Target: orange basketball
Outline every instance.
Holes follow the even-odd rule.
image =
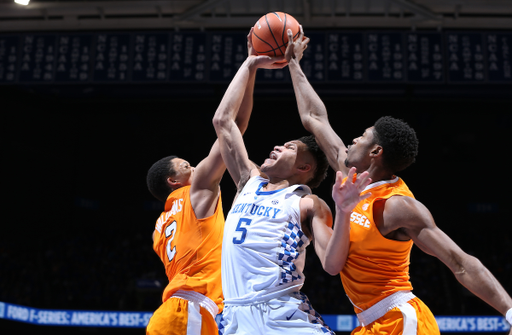
[[[254,26],[252,37],[253,48],[258,55],[279,56],[284,55],[288,42],[287,30],[291,28],[294,40],[298,37],[300,30],[298,21],[292,16],[286,13],[280,12],[270,12],[260,18]]]

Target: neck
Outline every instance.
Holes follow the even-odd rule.
[[[269,182],[265,185],[263,186],[263,190],[266,191],[272,191],[282,189],[295,184],[293,182],[292,184],[289,180],[285,179],[278,180],[274,179],[269,179]]]
[[[394,178],[395,177],[393,173],[389,171],[385,170],[381,168],[371,166],[367,171],[369,172],[369,177],[371,178],[372,182],[373,183],[385,180],[390,180]]]

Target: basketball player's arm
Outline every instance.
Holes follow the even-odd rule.
[[[371,195],[369,192],[362,195],[360,194],[370,182],[369,173],[366,171],[358,175],[355,183],[350,177],[343,183],[343,175],[341,171],[336,172],[336,180],[332,192],[332,197],[336,204],[336,213],[334,223],[333,234],[326,248],[325,260],[324,265],[324,270],[333,276],[339,274],[342,270],[346,262],[348,256],[350,243],[350,217],[353,210],[358,203]],[[349,176],[354,174],[356,170],[353,166],[349,172]]]
[[[218,195],[220,190],[219,185],[226,168],[221,155],[218,138],[212,147],[208,156],[196,167],[194,179],[191,187],[191,191],[190,195],[193,208],[195,213],[198,218],[203,218],[211,215],[214,213]],[[235,123],[239,129],[242,136],[247,129],[253,106],[253,95],[256,71],[251,71],[248,80],[240,107],[235,115]],[[248,55],[254,54],[252,47],[250,36],[252,32],[252,29],[248,37]]]
[[[303,214],[305,210],[305,214],[300,215],[310,222],[309,227],[310,227],[315,251],[323,266],[325,269],[325,257],[326,249],[332,234],[332,224],[333,222],[331,210],[324,201],[315,195],[308,195],[301,199],[300,207]]]
[[[281,64],[274,64],[277,59],[266,56],[258,56],[250,55],[240,67],[227,89],[213,119],[213,123],[218,137],[222,157],[233,180],[240,190],[241,183],[246,182],[250,177],[260,173],[256,165],[249,160],[248,154],[243,141],[242,135],[235,122],[235,115],[241,107],[248,86],[253,85],[255,73],[258,68],[280,68],[286,65],[285,63]],[[250,33],[247,40],[250,39]]]
[[[294,42],[289,44],[287,48],[285,56],[287,60],[290,73],[297,102],[299,114],[303,125],[305,129],[314,135],[318,144],[327,157],[331,168],[337,171],[342,171],[345,175],[349,169],[344,164],[346,156],[346,147],[341,139],[332,128],[329,122],[326,107],[309,82],[300,66],[300,61],[309,41],[309,37],[304,39],[304,34],[301,25],[299,37]],[[290,29],[288,32],[288,36],[289,42],[293,40]]]
[[[436,257],[448,266],[459,282],[474,294],[504,315],[512,308],[512,299],[493,275],[478,259],[466,253],[447,235],[437,227],[429,210],[417,200],[407,197],[400,196],[391,198],[386,201],[383,215],[385,221],[390,220],[395,225],[403,227],[405,234],[409,236],[420,249],[427,253]]]

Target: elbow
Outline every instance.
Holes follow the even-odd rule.
[[[212,121],[214,128],[218,131],[221,129],[226,127],[227,121],[226,123],[226,118],[222,117],[218,112],[214,115],[214,117]]]
[[[307,131],[311,133],[312,133],[313,125],[312,127],[313,122],[312,118],[309,114],[308,116],[302,117],[301,119],[303,126],[305,129]]]
[[[463,276],[469,273],[483,273],[486,269],[482,262],[477,258],[473,256],[468,254],[464,254],[463,257],[454,260],[452,267],[452,271],[456,277]]]
[[[317,109],[311,109],[309,113],[304,113],[304,115],[301,115],[301,121],[304,128],[309,132],[313,134],[315,134],[315,130],[320,130],[325,129],[329,126],[329,122],[323,118],[318,113]]]
[[[324,270],[329,274],[332,276],[336,276],[337,275],[341,272],[342,269],[343,268],[338,265],[326,263],[323,266]]]

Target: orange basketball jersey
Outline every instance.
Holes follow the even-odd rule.
[[[373,204],[377,201],[389,198],[396,195],[408,196],[414,198],[407,185],[397,176],[394,180],[377,182],[369,185],[361,194],[371,192],[371,196],[358,204],[353,211],[350,218],[350,246],[348,258],[342,272],[340,273],[343,285],[347,295],[355,306],[355,312],[358,313],[367,309],[384,298],[400,290],[413,290],[409,278],[410,252],[413,244],[412,240],[406,241],[391,240],[383,237],[375,224],[373,216]]]
[[[212,216],[202,219],[197,219],[193,210],[190,200],[190,185],[176,190],[169,195],[165,205],[165,211],[160,216],[156,223],[154,235],[153,248],[164,264],[169,283],[165,289],[162,298],[164,302],[172,296],[177,290],[194,291],[207,297],[217,304],[221,313],[223,305],[223,300],[221,278],[221,255],[224,220],[221,197],[219,196],[215,212]]]

